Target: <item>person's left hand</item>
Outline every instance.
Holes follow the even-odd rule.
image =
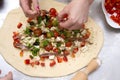
[[[80,29],[80,28],[83,24],[84,23],[87,21],[88,17],[89,6],[90,4],[89,0],[72,0],[58,15],[58,19],[60,23],[60,26],[67,29],[71,30]],[[68,19],[66,21],[62,21],[63,18],[65,14],[68,14]]]
[[[5,77],[0,77],[0,80],[13,80],[13,77],[12,72],[9,72],[9,73],[4,76]],[[0,73],[1,75],[1,71],[0,69]]]

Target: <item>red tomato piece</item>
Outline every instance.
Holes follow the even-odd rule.
[[[32,18],[28,18],[27,21],[29,23],[34,19]]]
[[[49,66],[51,67],[55,66],[56,63],[54,59],[52,62],[50,62]]]
[[[53,48],[52,44],[50,44],[46,46],[45,49],[47,51],[53,50]]]
[[[65,55],[69,55],[70,54],[68,50],[64,50],[63,52]]]
[[[67,56],[64,56],[63,59],[64,62],[68,62],[68,60]]]
[[[63,59],[61,57],[57,56],[57,59],[58,63],[61,63]]]
[[[53,52],[58,53],[59,51],[59,49],[58,48],[55,48],[54,47]]]
[[[70,42],[66,42],[65,45],[67,47],[71,47],[72,46],[72,42],[68,41]]]
[[[78,47],[74,48],[73,49],[73,53],[77,53],[78,51]]]
[[[35,61],[35,64],[38,65],[41,63],[39,61]]]
[[[57,12],[55,8],[51,8],[49,11],[51,17],[56,17],[58,13]]]
[[[22,26],[22,23],[18,23],[17,27],[19,30]]]
[[[80,45],[80,47],[84,47],[86,43],[85,41],[82,41]]]
[[[30,59],[25,59],[24,62],[27,66],[28,65],[30,64]]]
[[[65,35],[63,34],[61,34],[61,36],[64,40],[65,39]]]
[[[55,29],[54,31],[54,36],[55,38],[59,36],[59,34]]]
[[[35,64],[35,62],[32,62],[30,64],[33,68]]]
[[[39,64],[43,67],[46,65],[44,64],[46,63],[42,62]]]

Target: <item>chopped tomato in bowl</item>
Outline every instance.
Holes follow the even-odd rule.
[[[120,28],[120,0],[102,0],[102,8],[105,15],[105,17],[107,21],[107,22],[111,27],[116,28]]]

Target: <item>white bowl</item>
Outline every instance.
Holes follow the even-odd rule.
[[[110,18],[110,14],[106,11],[105,6],[104,7],[105,0],[102,0],[102,9],[105,15],[106,20],[107,22],[111,27],[120,29],[120,25],[115,22]]]

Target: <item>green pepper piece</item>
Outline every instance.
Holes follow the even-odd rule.
[[[59,24],[57,19],[54,19],[52,22],[53,26],[57,27]]]
[[[42,20],[42,17],[40,16],[38,16],[37,21],[38,19],[38,24],[40,24]]]

